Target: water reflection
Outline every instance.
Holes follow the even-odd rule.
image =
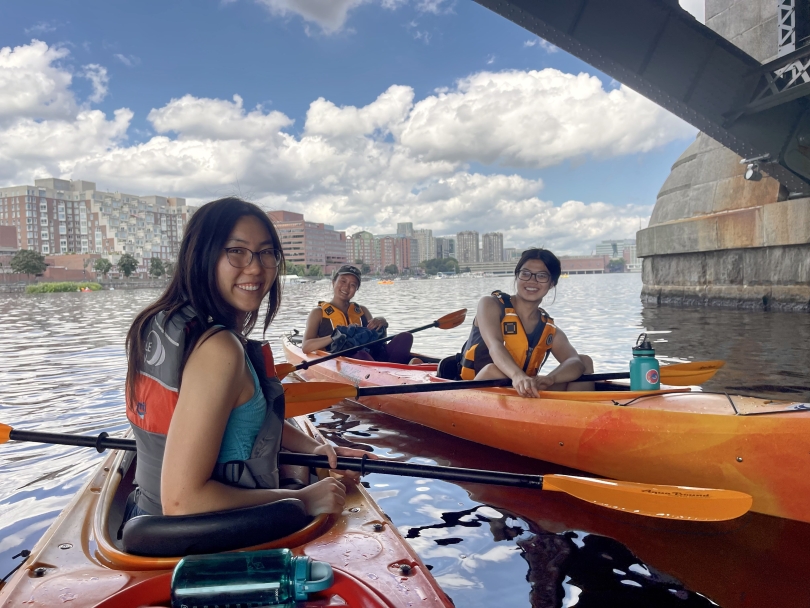
[[[664,605],[669,597],[683,605],[705,605],[699,593],[726,607],[809,606],[810,526],[753,514],[727,524],[686,524],[628,516],[585,504],[563,495],[370,474],[366,480],[377,500],[425,559],[458,606],[529,606]],[[155,290],[0,296],[0,422],[21,428],[78,433],[118,432],[126,428],[122,387],[127,367],[122,343],[133,316],[159,295]],[[639,305],[639,275],[573,277],[564,279],[545,306],[580,351],[592,355],[598,371],[626,371],[632,345],[641,330],[668,332],[655,334],[657,354],[670,361],[721,358],[729,363],[705,389],[765,393],[810,401],[807,365],[810,340],[810,316],[722,310],[644,309]],[[92,449],[11,443],[0,448],[0,577],[13,567],[12,555],[32,546],[80,487],[101,458]],[[337,410],[316,415],[319,426],[337,443],[366,446],[385,457],[419,462],[536,473],[567,472],[563,468],[476,445],[345,403]],[[466,339],[478,299],[495,289],[513,290],[511,278],[403,282],[387,286],[365,281],[357,299],[389,320],[392,332],[413,328],[461,307],[472,311],[464,325],[449,331],[429,330],[415,335],[416,350],[444,355],[457,350]],[[287,286],[283,307],[267,336],[281,359],[279,335],[303,326],[308,313],[318,300],[330,297],[329,282]]]

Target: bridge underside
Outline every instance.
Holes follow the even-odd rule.
[[[810,47],[801,48],[792,54],[764,65],[680,8],[676,0],[476,0],[477,2],[583,60],[650,99],[699,129],[743,158],[766,157],[761,169],[782,183],[794,194],[810,193],[810,114],[806,97],[810,92],[810,80],[803,65],[810,64]]]
[[[565,50],[635,90],[703,131],[675,163],[658,196],[649,226],[637,234],[638,255],[644,258],[642,299],[646,304],[713,305],[810,312],[810,106],[810,45],[773,59],[777,54],[777,8],[774,0],[714,0],[707,3],[707,27],[679,7],[677,0],[476,0],[477,2]],[[741,160],[758,159],[754,166],[767,175],[759,181],[744,178],[748,164]],[[755,39],[770,36],[766,45]]]

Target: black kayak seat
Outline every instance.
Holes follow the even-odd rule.
[[[287,536],[305,527],[312,519],[307,513],[302,500],[288,498],[268,504],[224,511],[184,516],[167,516],[139,515],[127,521],[122,530],[122,543],[125,552],[135,555],[153,557],[180,557],[188,555],[212,553],[234,550],[267,543]]]
[[[460,372],[461,366],[461,354],[459,353],[443,358],[438,364],[436,376],[440,378],[450,380],[461,380]]]

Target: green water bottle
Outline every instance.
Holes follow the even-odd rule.
[[[660,390],[660,373],[659,364],[655,356],[655,352],[651,345],[646,333],[641,333],[638,338],[636,344],[632,349],[633,354],[633,358],[630,363],[630,380],[631,390],[635,391],[656,390]]]
[[[325,590],[332,585],[334,576],[330,564],[313,560],[307,556],[295,556],[288,548],[256,551],[192,556],[183,558],[174,569],[171,584],[171,600],[173,608],[198,608],[220,606],[293,606],[296,601],[306,600],[310,592]]]

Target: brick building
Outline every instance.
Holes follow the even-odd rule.
[[[341,265],[347,263],[347,241],[345,232],[334,230],[333,226],[327,224],[305,221],[303,214],[282,210],[268,212],[268,216],[277,228],[288,264],[304,265],[308,268],[316,265],[321,267],[324,273],[328,274]]]

